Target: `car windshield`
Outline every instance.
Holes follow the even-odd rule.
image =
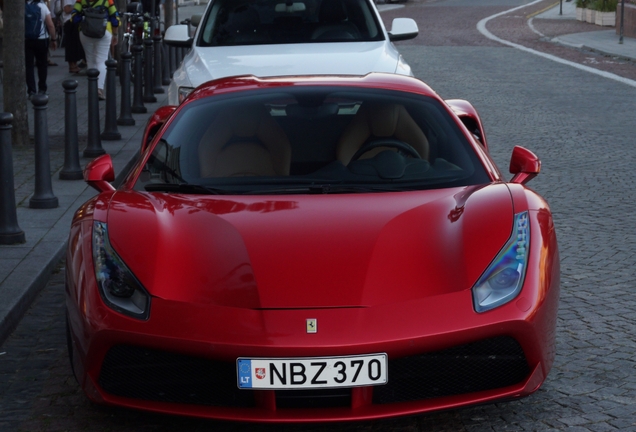
[[[205,98],[185,104],[157,143],[134,187],[138,190],[187,193],[254,194],[352,193],[402,191],[450,187],[487,183],[489,178],[473,149],[452,117],[441,103],[431,97],[387,90],[321,86],[290,86],[283,89],[277,88],[245,91]]]
[[[343,42],[376,41],[385,39],[369,0],[297,0],[293,1],[275,0],[216,0],[208,9],[208,13],[203,23],[198,42],[198,46],[224,46],[326,42]]]

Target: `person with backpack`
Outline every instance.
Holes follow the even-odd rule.
[[[111,45],[117,45],[117,34],[116,29],[119,25],[119,15],[114,0],[76,0],[72,14],[72,22],[79,24],[80,38],[85,54],[86,62],[89,69],[94,68],[99,70],[98,83],[98,96],[100,100],[105,100],[104,89],[106,70],[105,62],[108,58]]]
[[[47,94],[48,56],[49,46],[54,51],[57,47],[55,28],[50,12],[47,6],[38,0],[27,0],[25,3],[25,58],[26,74],[27,92],[29,99],[37,92],[43,94]],[[35,79],[35,66],[38,70],[38,78],[37,89]]]

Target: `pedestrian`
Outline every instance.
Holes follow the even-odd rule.
[[[81,70],[77,63],[85,59],[85,54],[80,39],[78,25],[71,20],[73,8],[74,9],[75,0],[63,0],[62,16],[63,26],[63,45],[65,48],[65,60],[69,66],[69,73],[77,73]]]
[[[37,92],[43,94],[47,94],[48,53],[49,45],[54,51],[57,47],[55,28],[52,20],[50,11],[46,5],[38,0],[27,0],[25,3],[25,59],[27,92],[30,99]],[[38,82],[36,89],[35,74],[35,66],[38,70]]]
[[[111,45],[115,46],[117,43],[117,34],[115,29],[119,26],[119,15],[114,0],[76,0],[72,14],[72,22],[79,24],[80,36],[80,40],[84,50],[88,69],[94,68],[99,71],[98,82],[98,96],[100,100],[105,100],[104,89],[106,70],[105,63],[109,56]],[[102,32],[96,33],[91,19],[97,14],[103,14],[103,21],[106,25]]]
[[[53,7],[50,0],[40,0],[42,3],[43,1],[51,13],[51,17],[54,25],[55,30],[55,34],[59,37],[61,34],[61,30],[58,24],[59,18],[58,14],[59,10],[59,0],[53,0]],[[51,58],[51,53],[50,48],[47,55],[47,62],[48,66],[59,66]]]

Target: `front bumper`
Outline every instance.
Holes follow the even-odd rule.
[[[153,299],[150,319],[144,322],[122,316],[104,306],[95,289],[88,289],[89,317],[73,301],[68,303],[74,346],[75,369],[86,394],[96,402],[165,413],[231,420],[270,422],[299,422],[365,420],[427,412],[498,400],[523,397],[537,390],[549,372],[554,356],[554,331],[559,288],[542,291],[546,296],[532,298],[533,289],[524,289],[521,296],[513,302],[484,314],[475,314],[469,290],[405,303],[363,308],[281,310],[248,310]],[[315,392],[308,391],[237,390],[235,363],[238,357],[313,357],[387,352],[389,359],[389,383],[381,388],[363,387]],[[318,333],[307,334],[305,321],[308,317],[318,319]],[[525,285],[534,282],[530,276]]]

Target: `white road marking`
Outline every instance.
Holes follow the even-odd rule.
[[[486,25],[489,21],[500,16],[522,9],[540,2],[541,0],[535,0],[534,2],[516,7],[509,10],[498,13],[483,19],[477,23],[477,30],[486,37],[500,43],[520,50],[532,54],[551,60],[558,63],[566,65],[597,75],[623,83],[636,88],[636,81],[626,78],[617,75],[567,60],[520,45],[497,37],[487,30]]]
[[[540,36],[540,37],[545,38],[546,36],[535,28],[533,24],[534,16],[527,21],[528,25],[532,31]]]

